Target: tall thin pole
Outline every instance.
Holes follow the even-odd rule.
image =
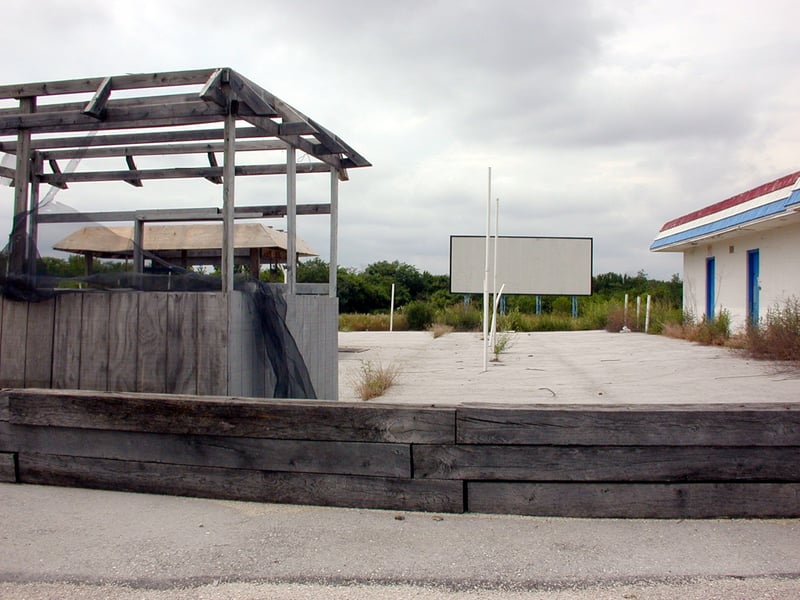
[[[489,269],[490,236],[491,218],[491,187],[492,179],[491,167],[488,168],[488,189],[486,215],[485,254],[485,264],[483,286],[483,342],[484,346],[483,357],[483,371],[488,371],[488,363],[489,325],[488,321],[489,311],[489,293],[488,289]]]
[[[229,110],[224,122],[223,163],[223,244],[221,262],[222,291],[226,294],[234,290],[234,246],[235,182],[235,144],[236,136],[235,132],[236,116],[233,107],[233,103],[229,101]],[[135,223],[137,228],[141,226],[141,220]]]
[[[493,309],[491,325],[490,346],[493,350],[495,344],[496,332],[496,315],[498,302],[497,289],[497,272],[498,250],[499,215],[499,197],[496,201],[495,224],[494,243],[493,270],[493,280],[492,305]]]
[[[296,288],[296,266],[297,262],[296,243],[297,230],[296,219],[296,200],[297,196],[296,167],[296,150],[294,146],[290,144],[287,148],[287,251],[287,273],[288,295],[294,296]]]

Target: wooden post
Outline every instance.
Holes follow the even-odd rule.
[[[236,113],[229,98],[229,110],[224,122],[223,183],[223,244],[221,260],[222,291],[226,293],[233,291],[234,287],[234,219],[235,197],[234,191],[235,173],[235,145],[236,135],[235,131]]]
[[[38,153],[34,155],[34,162],[33,171],[31,179],[31,189],[29,215],[29,224],[28,249],[27,253],[28,261],[28,266],[27,271],[29,275],[36,276],[37,272],[38,238],[38,214],[40,190],[40,185],[39,178],[37,174],[42,172],[43,160]]]
[[[329,296],[333,298],[337,296],[337,279],[338,257],[338,170],[332,166],[331,171],[330,194],[330,251],[329,274]]]
[[[296,264],[297,260],[296,243],[296,237],[297,233],[296,226],[296,150],[294,146],[288,144],[287,151],[287,257],[287,283],[289,295],[294,295],[296,286]]]
[[[133,246],[133,253],[134,273],[139,274],[143,274],[144,264],[143,247],[144,225],[144,220],[137,217],[134,221]]]
[[[31,132],[27,129],[19,128],[18,133],[16,159],[14,216],[12,228],[8,270],[9,274],[19,275],[23,273],[26,263],[27,215],[31,174]],[[34,113],[36,108],[36,97],[22,97],[20,101],[20,111],[24,113]]]

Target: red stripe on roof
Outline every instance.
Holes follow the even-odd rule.
[[[768,183],[763,184],[755,188],[714,204],[669,221],[663,225],[660,231],[664,231],[672,228],[735,206],[781,189],[792,186],[800,177],[800,170]]]

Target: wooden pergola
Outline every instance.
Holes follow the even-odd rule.
[[[232,69],[218,68],[164,73],[138,74],[0,86],[0,100],[14,99],[19,105],[0,109],[0,151],[16,156],[15,168],[0,167],[0,175],[12,179],[15,190],[14,223],[11,231],[8,272],[15,275],[35,272],[38,224],[76,222],[134,222],[134,246],[140,249],[146,222],[203,221],[223,221],[222,260],[222,291],[233,290],[234,254],[233,224],[239,218],[287,217],[288,256],[296,256],[296,216],[304,214],[330,214],[330,296],[336,296],[338,181],[348,179],[348,169],[370,166],[369,162],[332,132]],[[77,182],[120,181],[140,188],[149,179],[204,178],[222,187],[222,207],[112,211],[88,213],[38,214],[42,184],[64,188]],[[235,176],[271,175],[278,174],[286,176],[286,203],[278,205],[235,207]],[[328,202],[297,205],[297,174],[330,172],[330,197]],[[173,157],[206,154],[208,165],[137,168],[136,158],[147,156]],[[238,154],[261,151],[285,151],[285,161],[237,164]],[[288,294],[295,294],[296,276],[294,261],[287,261]],[[124,168],[109,170],[106,165],[109,158],[124,159]],[[141,271],[144,261],[140,250],[134,253],[135,270]],[[62,169],[63,161],[80,162],[80,169]],[[304,154],[302,162],[297,161],[297,152]],[[216,154],[222,154],[221,166]]]

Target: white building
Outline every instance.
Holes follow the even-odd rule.
[[[718,315],[721,309],[730,313],[732,330],[744,329],[748,318],[755,322],[764,317],[769,309],[782,304],[791,297],[800,297],[800,170],[727,199],[669,221],[663,226],[651,246],[651,251],[683,253],[683,309],[697,318]]]

